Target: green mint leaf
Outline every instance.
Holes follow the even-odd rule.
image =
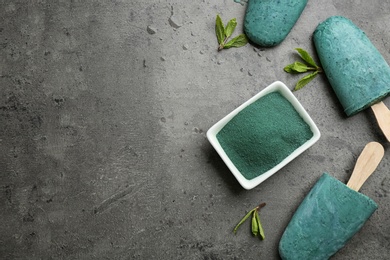
[[[310,56],[308,52],[300,48],[296,48],[297,52],[300,54],[301,58],[305,61],[310,65],[316,68],[318,68],[318,66],[314,61],[312,57]]]
[[[262,203],[247,213],[243,219],[241,219],[241,220],[234,229],[233,231],[235,234],[237,230],[240,225],[252,215],[251,222],[251,230],[252,234],[256,237],[257,236],[262,240],[266,239],[265,238],[264,231],[261,225],[260,220],[258,213],[260,209],[266,205],[266,203]]]
[[[284,71],[288,73],[294,73],[294,70],[293,72],[292,68],[294,64],[290,64],[284,67]]]
[[[257,212],[257,211],[256,209],[253,213],[252,218],[252,233],[255,237],[256,236],[259,234],[259,230],[258,223],[256,218]]]
[[[255,209],[254,209],[250,211],[244,216],[244,217],[236,226],[233,231],[235,234],[237,231],[237,230],[241,224],[245,222],[253,212]]]
[[[304,77],[298,81],[293,91],[299,90],[300,89],[306,85],[312,80],[313,80],[318,73],[322,73],[323,72],[322,68],[317,65],[314,61],[312,57],[308,54],[308,52],[300,48],[295,48],[295,49],[299,54],[302,59],[302,60],[306,62],[306,64],[299,62],[298,61],[288,65],[283,68],[285,72],[290,73],[301,73],[310,71],[314,71],[312,73]]]
[[[294,91],[296,91],[302,88],[315,78],[318,73],[318,71],[314,71],[314,72],[304,77],[298,81],[294,89]]]
[[[237,24],[236,18],[234,18],[230,20],[227,24],[225,28],[225,34],[226,38],[229,38],[231,36],[235,29]]]
[[[265,238],[264,231],[262,227],[258,213],[258,211],[256,211],[256,219],[258,227],[259,233],[259,235],[260,239],[264,240]]]
[[[300,62],[294,62],[294,63],[287,65],[284,69],[286,72],[291,73],[301,73],[306,72],[310,69],[307,65]]]
[[[233,47],[240,47],[244,46],[248,43],[248,39],[247,39],[246,35],[242,34],[232,39],[224,45],[224,48],[227,49]]]
[[[225,36],[225,29],[221,18],[218,14],[216,18],[215,30],[218,42],[220,45],[223,44]]]

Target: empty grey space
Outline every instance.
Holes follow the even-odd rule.
[[[241,187],[206,138],[206,131],[228,113],[275,81],[282,81],[292,89],[301,76],[288,74],[283,71],[284,66],[299,59],[293,48],[304,48],[318,61],[312,40],[312,34],[318,23],[333,15],[342,15],[350,19],[364,31],[388,62],[390,58],[390,1],[334,0],[310,1],[290,33],[280,45],[272,48],[259,48],[251,44],[218,52],[214,28],[216,15],[220,14],[225,23],[232,18],[237,18],[238,25],[234,35],[241,33],[246,6],[227,0],[180,1],[176,0],[85,0],[30,0],[0,0],[0,259],[11,259],[279,259],[278,244],[284,230],[299,204],[324,171],[346,183],[363,148],[370,141],[381,142],[385,148],[384,159],[360,191],[374,200],[380,206],[359,232],[331,259],[388,259],[390,254],[390,148],[376,123],[371,110],[365,110],[352,117],[346,117],[325,76],[321,74],[308,85],[294,94],[308,112],[321,131],[321,138],[317,143],[260,185],[249,191]],[[248,221],[234,235],[232,230],[245,213],[262,202],[268,203],[259,213],[266,237],[263,241],[251,236]],[[390,97],[383,101],[390,107]]]

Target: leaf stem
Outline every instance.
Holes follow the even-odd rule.
[[[224,41],[219,45],[218,50],[219,51],[221,51],[224,47],[225,45],[228,41],[229,37],[225,37]]]
[[[319,73],[323,73],[323,69],[315,63],[314,59],[312,58],[308,52],[300,48],[296,48],[295,50],[297,51],[302,59],[306,64],[297,61],[284,67],[284,71],[288,73],[304,73],[309,71],[313,71],[311,73],[305,76],[297,82],[297,83],[293,91],[299,90],[307,84],[316,77]]]
[[[240,221],[235,227],[233,230],[233,231],[235,234],[237,230],[241,225],[242,224],[248,219],[251,214],[256,213],[262,208],[266,205],[266,203],[262,203],[260,204],[256,207],[248,212]]]
[[[266,206],[266,203],[262,202],[264,203],[259,204],[255,209],[258,211],[265,206]]]
[[[321,67],[307,67],[307,71],[317,71],[319,73],[323,73],[323,71]]]

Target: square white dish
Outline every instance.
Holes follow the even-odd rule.
[[[207,138],[217,152],[243,188],[248,190],[255,187],[277,172],[283,167],[318,141],[320,137],[320,133],[316,125],[307,112],[285,84],[279,81],[276,81],[245,102],[211,127],[207,132]],[[278,92],[287,100],[288,100],[304,121],[310,128],[313,134],[313,136],[286,157],[279,163],[269,170],[250,180],[244,177],[242,173],[237,168],[228,156],[219,142],[217,138],[217,135],[222,128],[234,117],[248,106],[262,97],[272,92]]]

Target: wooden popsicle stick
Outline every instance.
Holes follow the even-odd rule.
[[[355,167],[349,180],[347,184],[348,187],[356,191],[358,191],[364,183],[377,167],[384,155],[384,150],[383,146],[379,143],[375,142],[369,142],[364,148],[357,160]]]
[[[381,129],[387,140],[388,141],[390,142],[390,112],[389,110],[383,102],[382,101],[380,102],[375,104],[371,106],[372,109],[377,120],[378,124]]]

